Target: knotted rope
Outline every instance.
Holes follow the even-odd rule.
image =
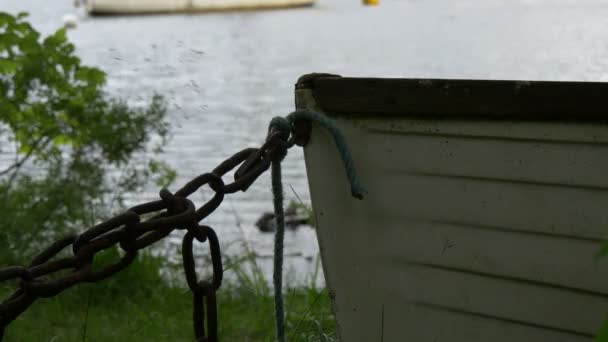
[[[293,146],[293,138],[295,122],[301,120],[309,120],[325,128],[332,136],[341,158],[345,171],[350,183],[352,196],[359,199],[363,199],[364,189],[360,183],[353,163],[351,154],[345,139],[333,120],[319,113],[308,110],[298,110],[285,117],[276,117],[272,119],[269,125],[268,140],[277,133],[285,143],[284,152],[276,154],[272,162],[271,171],[273,200],[276,224],[274,247],[274,263],[273,278],[275,305],[275,316],[276,338],[278,342],[285,342],[285,313],[282,292],[282,278],[285,223],[283,201],[283,192],[281,170],[281,162],[284,158],[289,147]]]

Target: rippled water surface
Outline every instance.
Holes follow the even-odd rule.
[[[78,12],[82,22],[69,34],[84,62],[98,66],[109,73],[108,89],[111,93],[126,97],[136,105],[157,92],[165,95],[170,103],[170,118],[174,123],[173,138],[162,157],[180,173],[175,188],[197,174],[209,170],[232,153],[246,146],[257,146],[262,142],[268,122],[273,115],[284,115],[293,109],[293,85],[300,75],[312,72],[327,72],[350,76],[574,80],[608,80],[608,1],[600,0],[392,0],[382,0],[379,7],[365,8],[356,0],[320,0],[315,7],[302,9],[224,14],[88,18],[72,8],[70,0],[0,0],[0,10],[12,12],[27,11],[38,30],[48,33],[60,26],[62,15]],[[233,241],[248,241],[260,255],[272,255],[272,235],[259,233],[253,224],[261,213],[272,209],[269,176],[265,175],[247,192],[231,196],[207,222],[216,228],[227,251],[238,253],[240,246]],[[307,279],[313,269],[318,251],[314,230],[306,228],[286,234],[289,267],[295,280]],[[294,191],[305,202],[309,201],[302,151],[292,151],[284,164],[284,178],[288,200],[295,198]],[[135,195],[133,200],[137,202],[156,198],[151,188],[149,193]],[[267,273],[270,269],[270,259],[260,258],[260,264]],[[179,240],[177,235],[169,244],[175,246]],[[199,203],[210,194],[200,193]]]

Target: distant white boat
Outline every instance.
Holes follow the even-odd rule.
[[[177,13],[211,12],[220,11],[251,10],[283,8],[312,6],[316,0],[85,0],[84,2],[88,13],[94,15],[133,14]]]

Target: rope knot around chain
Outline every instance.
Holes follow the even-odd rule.
[[[284,117],[279,117],[277,116],[272,119],[269,125],[267,141],[272,143],[274,148],[271,151],[271,160],[274,162],[281,162],[287,154],[288,149],[294,145],[294,140],[291,134],[292,132],[292,123]]]

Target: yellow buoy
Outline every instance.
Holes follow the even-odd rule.
[[[379,4],[379,0],[363,0],[363,4],[367,6],[375,6]]]

